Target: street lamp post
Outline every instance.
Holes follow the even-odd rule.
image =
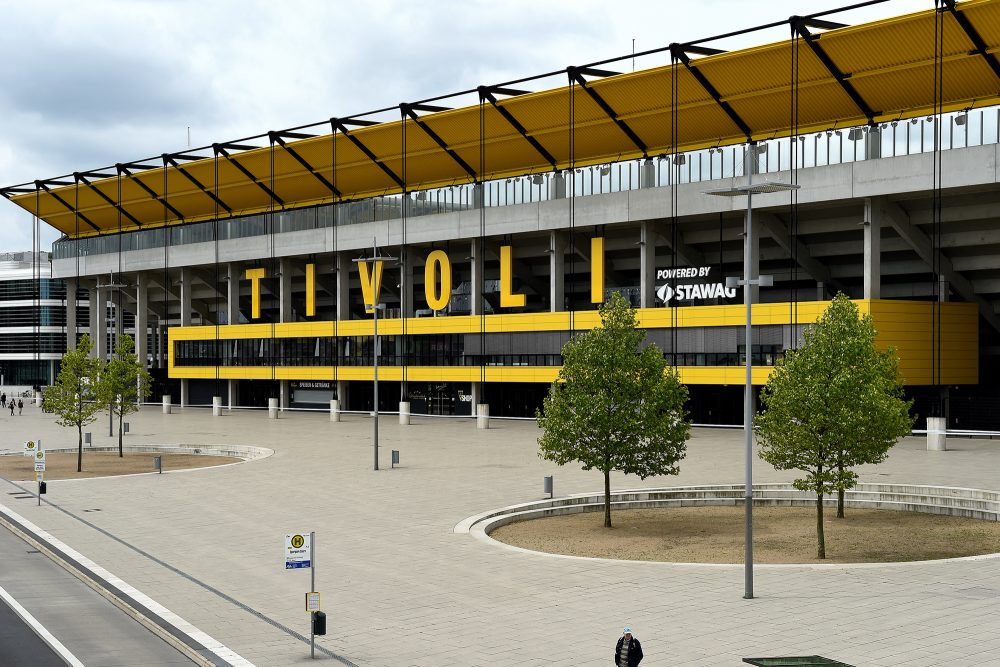
[[[378,441],[379,411],[378,372],[379,338],[378,331],[378,311],[385,308],[384,304],[378,304],[380,280],[376,273],[375,268],[377,262],[396,261],[397,257],[385,256],[378,256],[377,241],[373,240],[373,251],[372,256],[367,258],[363,257],[355,259],[354,263],[372,262],[372,299],[371,310],[373,314],[373,448],[374,470],[379,471]]]
[[[747,200],[742,280],[731,276],[725,279],[727,287],[743,286],[745,306],[745,371],[744,420],[745,454],[745,583],[744,599],[753,599],[753,535],[752,520],[753,488],[752,484],[753,438],[752,333],[752,318],[753,286],[772,286],[773,276],[759,276],[755,279],[750,276],[756,257],[752,237],[752,195],[778,192],[798,189],[798,185],[769,181],[753,184],[753,175],[756,159],[762,150],[754,142],[748,146],[745,164],[748,184],[729,188],[706,191],[708,195],[729,197],[746,196]]]

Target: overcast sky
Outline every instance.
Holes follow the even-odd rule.
[[[4,29],[0,61],[0,185],[7,186],[186,149],[189,128],[193,147],[371,110],[627,54],[655,48],[846,5],[845,0],[700,0],[689,1],[587,0],[466,0],[462,2],[275,0],[0,0]],[[0,199],[0,251],[31,249],[31,217],[8,201]],[[842,15],[843,22],[854,23],[933,7],[933,0],[894,0]],[[731,49],[789,38],[787,27],[719,44]],[[43,223],[43,250],[59,235]],[[638,60],[637,69],[663,63]]]

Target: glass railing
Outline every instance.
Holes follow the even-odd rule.
[[[562,197],[587,196],[740,177],[745,175],[744,144],[583,167],[567,172],[544,172],[485,182],[482,186],[470,183],[400,194],[308,208],[281,210],[273,213],[243,216],[198,223],[73,240],[62,238],[53,244],[53,259],[162,248],[169,237],[169,246],[175,246],[400,219],[405,205],[407,218],[469,210],[483,206],[488,208],[540,202]],[[883,123],[876,127],[832,128],[826,131],[759,142],[755,173],[766,174],[798,168],[808,168],[933,152],[937,133],[942,150],[996,144],[1000,135],[1000,107],[990,107],[941,115],[941,131],[936,133],[937,119],[931,116]]]

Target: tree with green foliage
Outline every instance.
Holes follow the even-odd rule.
[[[843,517],[843,493],[857,484],[858,475],[851,467],[882,462],[898,439],[910,433],[913,423],[909,412],[912,402],[904,401],[896,354],[892,348],[881,352],[876,345],[877,333],[869,315],[860,316],[858,306],[841,293],[836,296],[816,324],[804,331],[804,342],[798,350],[789,350],[777,364],[761,394],[762,411],[755,416],[754,424],[761,458],[780,470],[797,469],[807,474],[794,481],[795,488],[816,493],[818,558],[826,558],[823,518],[823,500],[825,495],[838,491],[838,517]]]
[[[111,411],[117,416],[119,457],[123,456],[122,422],[125,416],[136,412],[140,409],[142,397],[149,394],[152,378],[135,355],[135,345],[132,337],[126,334],[120,337],[111,360],[106,366],[99,382],[99,388],[102,403],[110,407]]]
[[[98,413],[105,407],[99,391],[99,379],[105,365],[102,361],[90,356],[92,345],[90,337],[85,334],[78,343],[76,349],[70,350],[63,356],[59,373],[54,384],[47,388],[44,394],[43,403],[45,410],[56,414],[56,423],[65,427],[75,426],[78,432],[78,463],[77,472],[82,472],[82,457],[83,447],[82,428],[95,420]]]
[[[539,439],[540,457],[563,465],[572,461],[581,462],[584,470],[599,469],[604,475],[604,526],[611,529],[610,472],[616,470],[644,478],[655,475],[673,475],[679,472],[678,462],[684,457],[690,427],[684,406],[688,395],[675,370],[667,365],[660,350],[653,343],[641,349],[646,333],[638,329],[635,313],[622,296],[616,293],[600,308],[601,326],[572,338],[563,348],[564,363],[536,418],[544,433]]]

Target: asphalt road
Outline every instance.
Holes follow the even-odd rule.
[[[27,626],[13,610],[4,602],[0,600],[0,665],[11,667],[65,667],[65,663],[47,646],[31,628]]]
[[[154,665],[166,667],[190,667],[191,661],[38,551],[5,528],[0,526],[0,586],[33,616],[83,664],[105,667],[133,667],[137,665]],[[44,667],[48,665],[66,665],[5,605],[0,603],[0,666],[26,665]],[[35,502],[27,498],[19,499],[14,486],[0,479],[0,486],[6,493],[0,494],[0,502],[17,512],[19,503]]]

